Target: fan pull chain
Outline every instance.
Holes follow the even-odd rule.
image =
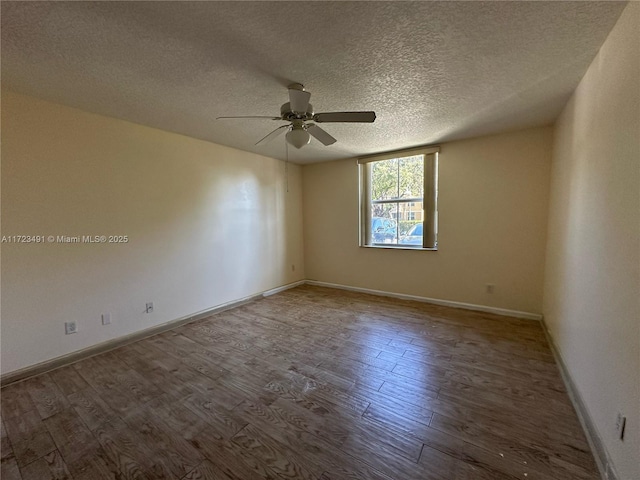
[[[285,160],[285,177],[286,193],[289,193],[289,180],[288,176],[289,164],[289,156],[288,141],[287,143],[285,139],[286,162]]]

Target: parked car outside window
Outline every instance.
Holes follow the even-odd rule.
[[[401,237],[399,243],[406,245],[417,245],[422,246],[423,242],[423,223],[418,223],[411,227],[405,236]]]
[[[397,223],[394,219],[381,217],[373,217],[371,231],[373,243],[397,243]]]

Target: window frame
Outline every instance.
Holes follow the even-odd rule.
[[[440,150],[440,146],[427,146],[366,156],[358,158],[359,180],[359,211],[360,215],[359,230],[359,246],[369,248],[379,248],[401,250],[435,251],[438,249],[437,234],[438,215],[437,206],[438,180],[438,158]],[[371,163],[375,162],[409,157],[423,154],[424,167],[423,209],[422,221],[423,225],[423,245],[393,244],[376,244],[371,242],[371,208],[372,204],[370,182]],[[376,201],[376,203],[406,203],[418,201],[415,197],[405,200],[388,200]]]

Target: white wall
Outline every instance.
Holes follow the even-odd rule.
[[[555,129],[544,297],[544,315],[554,340],[603,443],[622,479],[640,480],[640,141],[640,5],[633,2],[628,5],[558,120]],[[617,412],[626,413],[628,421],[624,443],[616,439],[615,422]]]
[[[305,259],[307,278],[325,282],[535,313],[541,313],[552,133],[551,126],[483,137],[443,144],[439,160],[439,251],[412,251],[358,247],[358,168],[354,159],[304,166],[303,172]],[[495,284],[495,293],[487,294],[485,284]]]
[[[2,244],[2,373],[8,372],[304,278],[302,235],[301,168],[290,164],[287,193],[284,162],[110,118],[92,114],[9,92],[2,92],[2,235],[129,235],[127,244]],[[78,321],[79,333],[65,336],[63,323],[70,320]],[[111,326],[101,326],[100,314],[109,311],[114,318]],[[155,313],[143,314],[146,301],[155,303]]]

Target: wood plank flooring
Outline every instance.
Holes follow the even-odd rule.
[[[244,480],[279,479],[332,480],[498,480],[517,479],[598,480],[597,468],[538,322],[304,285],[3,388],[1,392],[1,480],[200,479]]]

